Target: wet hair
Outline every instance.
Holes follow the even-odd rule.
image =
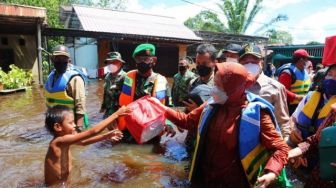
[[[48,130],[50,132],[53,134],[55,134],[54,125],[56,123],[62,123],[64,119],[64,114],[67,113],[73,113],[73,112],[69,107],[62,105],[57,105],[48,109],[46,113],[45,126]]]
[[[217,50],[212,44],[204,43],[206,44],[201,44],[197,47],[196,52],[197,54],[201,54],[202,55],[206,53],[209,53],[210,57],[212,61],[216,60],[217,54]]]

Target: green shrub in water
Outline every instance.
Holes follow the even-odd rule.
[[[12,64],[11,63],[10,68],[11,70],[7,73],[0,69],[0,84],[1,82],[4,86],[4,89],[15,89],[20,88],[31,85],[32,81],[32,72],[31,70],[27,71],[23,70]]]

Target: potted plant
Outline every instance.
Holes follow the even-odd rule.
[[[0,83],[2,83],[3,90],[4,89],[17,89],[24,88],[27,86],[31,85],[32,79],[32,75],[31,71],[27,71],[23,70],[12,64],[10,67],[11,70],[7,73],[6,73],[0,69]],[[1,91],[1,87],[0,89]]]

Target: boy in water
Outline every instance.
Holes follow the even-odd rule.
[[[47,186],[56,185],[60,183],[66,183],[72,167],[72,157],[69,149],[71,145],[76,144],[83,145],[83,146],[97,142],[106,139],[110,139],[113,141],[119,141],[122,137],[122,133],[118,130],[114,130],[103,134],[97,135],[99,133],[103,131],[108,125],[119,117],[127,114],[132,111],[124,106],[110,116],[104,120],[100,122],[92,128],[80,133],[76,133],[75,129],[76,125],[75,125],[73,112],[70,108],[61,105],[57,105],[49,109],[46,114],[45,126],[54,136],[53,140],[50,142],[48,150],[46,155],[45,162],[45,181]]]

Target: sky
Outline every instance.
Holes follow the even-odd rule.
[[[263,32],[255,33],[256,30],[279,14],[283,14],[287,15],[289,19],[286,21],[277,23],[274,25],[274,29],[286,31],[292,34],[294,44],[306,44],[307,42],[314,41],[324,43],[326,37],[336,35],[336,0],[263,0],[263,9],[258,14],[245,34],[250,35],[255,35],[260,36]],[[203,10],[210,10],[216,13],[223,22],[226,23],[225,17],[221,12],[217,4],[222,2],[219,0],[187,0],[188,2],[181,0],[128,0],[126,7],[128,11],[142,12],[173,17],[182,23],[187,19],[194,16]]]

